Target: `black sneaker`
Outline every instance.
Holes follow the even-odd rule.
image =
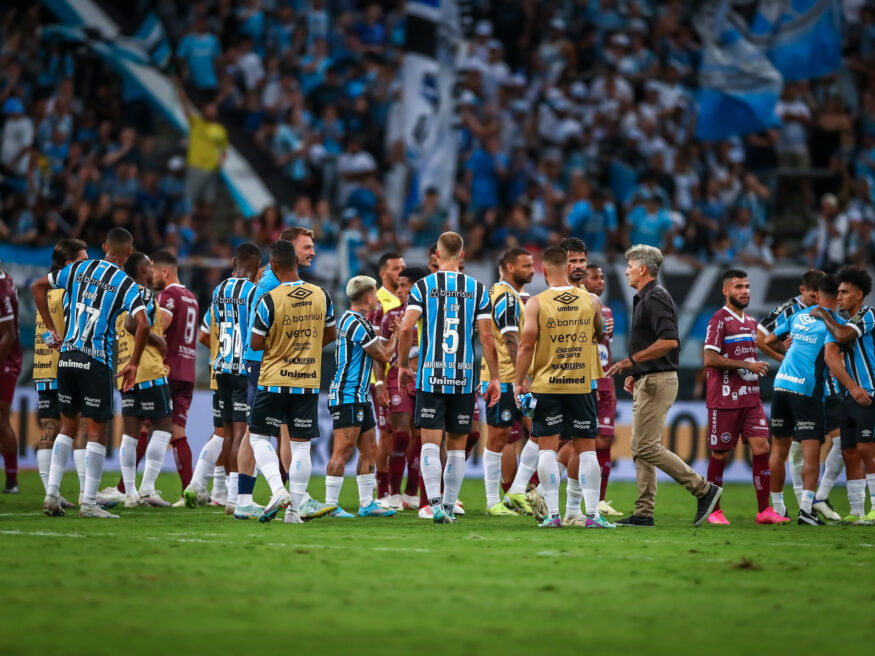
[[[709,490],[705,496],[698,498],[697,507],[697,511],[694,519],[693,526],[698,526],[705,521],[714,509],[722,493],[722,488],[712,483],[709,483]]]
[[[13,484],[12,486],[7,484],[4,488],[2,492],[4,494],[19,494],[19,489],[18,485]]]
[[[614,522],[616,526],[625,527],[654,527],[654,519],[652,516],[648,517],[635,515],[634,514],[626,518]]]
[[[825,523],[820,519],[816,513],[812,512],[810,513],[800,509],[797,522],[798,525],[810,525],[814,526],[821,525],[825,525]]]

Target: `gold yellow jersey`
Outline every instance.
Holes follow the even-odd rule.
[[[162,356],[157,348],[147,343],[142,355],[135,380],[136,384],[160,382],[166,377],[167,369]],[[118,338],[117,346],[118,352],[116,373],[120,372],[130,361],[135,343],[135,335],[127,331],[124,325],[128,312],[123,312],[117,318],[116,327]],[[164,336],[162,315],[159,309],[153,290],[140,286],[140,293],[146,307],[147,317],[150,323],[150,333],[160,337]],[[123,379],[119,378],[117,384],[120,390],[123,384]]]
[[[210,369],[210,389],[214,391],[217,390],[217,386],[216,375],[213,366],[214,361],[217,355],[219,346],[218,330],[216,324],[211,321],[211,312],[208,310],[204,316],[200,327],[200,331],[209,335],[209,341],[210,357],[209,361]]]
[[[533,361],[532,392],[550,394],[586,394],[592,391],[593,381],[603,377],[594,331],[595,309],[588,291],[570,286],[548,288],[536,296],[539,302],[539,334],[535,347]]]
[[[302,281],[284,283],[261,297],[257,304],[251,332],[265,337],[265,345],[258,384],[259,388],[274,392],[297,393],[318,393],[320,387],[323,337],[325,329],[335,325],[332,302],[328,293],[318,286]]]
[[[515,374],[515,362],[511,358],[504,341],[503,337],[507,332],[521,333],[524,323],[523,305],[519,293],[508,283],[504,281],[499,281],[490,288],[489,294],[492,305],[492,332],[498,359],[500,382],[504,385],[512,386]],[[481,367],[480,374],[481,388],[485,388],[489,380],[489,371],[485,357],[481,357]]]
[[[57,365],[60,351],[50,348],[45,342],[42,335],[48,330],[41,316],[38,312],[36,316],[35,331],[33,377],[36,389],[40,391],[57,389]],[[65,306],[65,289],[50,289],[47,295],[49,313],[54,324],[56,332],[63,339],[66,329]]]

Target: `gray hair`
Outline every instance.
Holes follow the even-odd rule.
[[[625,252],[625,256],[628,261],[634,261],[640,265],[644,266],[651,277],[656,278],[659,272],[663,262],[663,255],[660,249],[648,245],[638,244],[631,247]]]
[[[376,290],[377,286],[377,282],[374,278],[367,276],[361,275],[356,276],[349,280],[346,286],[346,293],[350,300],[354,302],[360,300],[369,290]]]

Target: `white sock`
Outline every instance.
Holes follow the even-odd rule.
[[[203,447],[196,462],[191,482],[192,489],[203,490],[206,488],[206,484],[207,474],[215,469],[215,463],[220,455],[224,440],[223,438],[213,435]],[[221,468],[223,476],[225,468]]]
[[[441,489],[442,469],[440,459],[440,449],[438,445],[429,443],[424,443],[421,448],[420,465],[420,471],[423,481],[427,497],[433,511],[441,507]]]
[[[59,434],[56,438],[52,452],[46,495],[58,496],[59,488],[70,453],[72,449],[73,440],[70,436]]]
[[[543,491],[543,495],[548,509],[548,514],[551,519],[559,514],[559,488],[560,478],[557,459],[557,453],[552,450],[540,450],[538,465],[538,474]]]
[[[236,506],[238,499],[238,492],[239,472],[232,472],[227,475],[227,499],[226,504],[232,504]]]
[[[137,497],[136,478],[136,471],[137,467],[136,460],[137,438],[127,435],[123,435],[119,456],[122,476],[126,491],[127,496]]]
[[[311,456],[311,447],[310,442],[299,442],[291,441],[291,448],[292,457],[289,474],[289,485],[292,498],[292,506],[296,511],[307,498],[307,489],[312,469]]]
[[[875,473],[867,473],[866,477],[867,485],[869,490],[870,498],[872,504],[872,508],[875,509]]]
[[[73,452],[74,463],[79,481],[80,489],[80,494],[84,494],[86,479],[86,450],[84,449],[74,449]]]
[[[865,513],[865,497],[866,481],[863,479],[847,480],[847,493],[850,506],[850,513],[861,518]]]
[[[86,470],[85,483],[83,494],[83,502],[88,505],[95,505],[97,493],[100,484],[104,467],[106,451],[106,447],[96,442],[88,442],[84,450],[85,454],[85,466]]]
[[[557,460],[557,466],[559,470],[560,476],[560,481],[568,476],[567,475],[567,467]]]
[[[155,430],[152,434],[145,453],[145,460],[144,473],[141,481],[140,490],[142,494],[147,495],[155,492],[155,483],[163,465],[168,445],[172,436],[170,432]]]
[[[802,477],[803,459],[801,443],[794,441],[790,445],[788,460],[788,466],[794,492],[801,507],[802,492],[803,488]]]
[[[582,490],[579,481],[573,478],[568,478],[567,485],[566,509],[565,516],[569,518],[577,517],[581,514],[581,510],[580,506],[582,498]]]
[[[483,458],[484,474],[484,479],[487,509],[491,508],[500,502],[498,490],[501,480],[501,461],[502,455],[500,452],[496,452],[485,449]]]
[[[276,495],[285,489],[282,480],[279,467],[279,460],[268,436],[250,433],[249,441],[253,451],[256,463],[267,481],[272,495]],[[237,502],[245,506],[245,499]],[[251,495],[244,495],[250,498],[247,502],[251,503]]]
[[[801,497],[800,509],[808,513],[812,513],[812,507],[815,496],[813,490],[803,490]]]
[[[508,492],[510,494],[520,494],[525,492],[528,482],[531,478],[537,467],[539,458],[539,446],[532,440],[528,440],[521,451],[520,459],[514,480]]]
[[[368,507],[373,501],[373,495],[376,484],[376,478],[375,473],[368,473],[370,474],[357,475],[356,479],[357,481],[360,500],[360,507]]]
[[[779,492],[770,492],[771,505],[774,511],[779,515],[784,516],[787,512],[786,507],[784,502],[783,491]]]
[[[39,475],[46,491],[48,490],[48,484],[52,455],[52,449],[41,449],[36,452]]]
[[[841,451],[840,437],[835,437],[826,459],[824,470],[820,483],[816,492],[816,499],[821,500],[827,499],[836,480],[844,467],[844,463]]]
[[[599,516],[599,501],[601,481],[601,471],[595,451],[585,451],[579,454],[579,479],[583,494],[586,513],[588,518],[594,520],[598,520]]]
[[[449,450],[447,454],[446,466],[444,472],[444,491],[443,504],[447,512],[452,512],[459,495],[464,478],[465,468],[465,450]]]
[[[227,476],[225,467],[216,466],[213,471],[213,481],[211,495],[220,497],[224,496],[227,497],[228,488],[227,487]]]
[[[344,476],[325,476],[325,483],[326,488],[325,499],[325,503],[328,505],[337,505],[344,480]]]

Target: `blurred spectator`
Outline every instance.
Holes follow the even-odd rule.
[[[31,118],[25,115],[25,108],[23,102],[18,98],[13,96],[6,99],[2,106],[2,111],[4,122],[0,147],[0,164],[2,164],[2,172],[5,177],[4,185],[14,191],[24,191],[27,183],[26,178],[29,167],[30,157],[30,150],[34,142],[34,127]]]
[[[643,204],[636,205],[628,215],[629,229],[629,240],[631,245],[640,244],[648,245],[663,249],[670,243],[669,238],[674,228],[674,224],[667,211],[661,208],[659,196],[652,194],[642,194],[638,195]]]
[[[848,216],[840,213],[838,201],[835,195],[827,193],[821,197],[821,209],[816,225],[813,229],[816,267],[828,272],[833,272],[844,264],[846,247],[846,241],[849,228]]]
[[[217,37],[209,31],[208,21],[206,15],[200,15],[195,18],[192,31],[184,36],[179,43],[176,54],[181,63],[182,75],[190,81],[194,88],[200,91],[214,91],[218,88],[217,61],[222,55],[221,46]]]
[[[775,146],[780,166],[795,169],[806,169],[810,167],[810,158],[808,148],[807,128],[811,122],[812,118],[811,110],[804,97],[802,83],[785,84],[781,98],[775,107],[775,113],[782,121],[779,138]]]

